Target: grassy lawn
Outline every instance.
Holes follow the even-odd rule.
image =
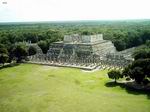
[[[110,81],[107,77],[107,70],[92,72],[83,72],[82,70],[69,68],[60,68],[47,66],[28,64],[22,64],[17,66],[1,69],[0,70],[0,112],[150,112],[150,97],[149,95],[136,92],[132,92],[118,86],[109,87],[106,83]]]

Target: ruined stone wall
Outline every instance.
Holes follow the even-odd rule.
[[[96,42],[103,41],[103,35],[101,34],[96,34],[98,35],[93,35],[89,36],[91,37],[91,42]]]
[[[63,42],[66,43],[91,43],[101,41],[103,41],[103,35],[102,34],[92,35],[81,35],[83,36],[76,34],[72,34],[74,35],[65,35],[64,38]]]
[[[72,34],[74,35],[65,35],[64,38],[63,42],[66,43],[74,43],[81,42],[81,38],[80,35],[76,34]]]
[[[105,39],[105,42],[98,43],[93,45],[92,48],[93,52],[96,54],[100,55],[104,55],[108,53],[115,53],[116,52],[116,48],[115,48],[113,43],[110,41],[106,41]]]

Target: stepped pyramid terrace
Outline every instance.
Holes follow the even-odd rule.
[[[61,61],[66,61],[74,63],[75,62],[83,62],[81,61],[87,62],[94,63],[95,60],[96,62],[96,58],[101,58],[98,56],[103,56],[108,53],[112,53],[116,52],[116,50],[114,46],[111,41],[107,40],[103,40],[103,36],[102,34],[94,35],[81,35],[75,34],[73,35],[68,35],[64,36],[64,40],[60,42],[56,42],[52,44],[51,45],[49,49],[48,54],[52,60]]]
[[[131,61],[132,60],[127,60],[124,55],[121,55],[121,53],[117,52],[115,47],[113,43],[109,40],[104,40],[102,34],[92,35],[85,35],[74,34],[70,35],[65,35],[63,41],[55,42],[51,44],[48,51],[46,55],[41,53],[41,52],[36,54],[36,55],[30,57],[30,61],[40,63],[45,63],[49,65],[61,66],[65,66],[81,68],[89,69],[93,69],[99,66],[102,67],[106,66],[106,65],[114,67],[115,66],[123,67],[124,66],[128,65]],[[40,48],[38,47],[38,52]]]

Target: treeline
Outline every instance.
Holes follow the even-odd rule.
[[[20,42],[27,41],[25,42],[38,43],[43,49],[43,50],[45,54],[48,48],[51,43],[57,41],[62,40],[64,35],[77,33],[86,35],[102,33],[104,35],[104,39],[107,39],[112,41],[116,47],[117,50],[119,51],[136,46],[143,44],[148,40],[150,39],[150,20],[138,20],[134,21],[88,21],[68,22],[61,22],[55,23],[57,22],[51,23],[20,23],[0,24],[0,43],[5,45],[6,46]]]
[[[63,36],[61,32],[56,30],[53,30],[49,29],[51,30],[41,31],[43,30],[29,31],[24,30],[18,31],[19,30],[6,31],[0,32],[0,43],[3,44],[13,44],[17,42],[21,42],[25,41],[27,42],[36,43],[42,40],[48,40],[52,42],[60,40],[64,37]]]
[[[33,30],[29,31],[24,30],[18,31],[18,29],[10,31],[6,31],[0,32],[0,44],[4,44],[2,45],[6,46],[6,50],[7,48],[9,52],[10,47],[9,49],[7,46],[12,46],[12,45],[17,43],[20,42],[34,43],[38,43],[38,44],[41,48],[43,51],[43,53],[46,53],[49,47],[49,46],[52,42],[59,41],[63,39],[63,35],[60,31],[56,30],[49,29],[47,30],[35,30],[37,31]]]

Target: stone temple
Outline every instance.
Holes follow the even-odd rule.
[[[84,35],[75,34],[71,35],[66,35],[64,36],[64,40],[59,42],[55,42],[51,44],[48,51],[48,55],[51,59],[55,61],[72,62],[79,62],[83,61],[88,62],[93,62],[97,60],[99,59],[97,58],[101,58],[105,55],[109,53],[115,53],[116,51],[116,49],[111,41],[107,40],[103,40],[103,36],[102,34],[92,35]]]
[[[113,67],[122,68],[126,66],[132,62],[132,59],[130,50],[126,50],[121,52],[116,51],[116,49],[113,43],[109,40],[104,40],[102,34],[92,35],[85,35],[74,34],[70,35],[65,35],[63,41],[55,42],[50,45],[47,54],[43,54],[42,51],[38,45],[33,45],[37,47],[37,54],[29,57],[30,62],[33,63],[37,63],[50,65],[55,66],[63,66],[74,67],[78,68],[89,69],[89,70],[94,69],[98,67],[104,68],[107,67],[111,68],[109,67],[115,68]]]

